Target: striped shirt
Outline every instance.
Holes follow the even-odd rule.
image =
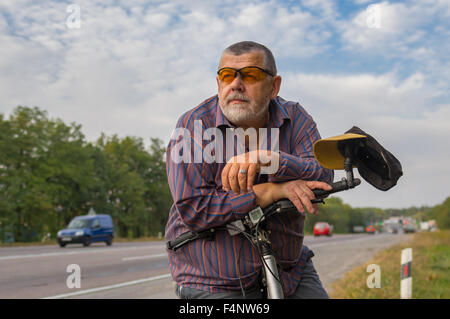
[[[166,159],[168,180],[174,203],[170,211],[165,231],[165,238],[168,242],[188,231],[200,231],[215,227],[221,226],[244,217],[246,213],[256,207],[254,191],[238,194],[222,189],[221,173],[226,164],[226,151],[222,152],[224,159],[213,161],[198,160],[211,146],[212,140],[198,134],[198,123],[201,123],[202,132],[217,128],[226,136],[226,129],[233,128],[232,124],[225,118],[219,106],[217,94],[181,116],[167,148]],[[239,278],[246,289],[255,286],[262,269],[261,261],[256,250],[243,235],[230,236],[226,230],[218,230],[212,239],[197,239],[174,251],[168,250],[171,275],[179,285],[213,293],[220,292],[236,291],[241,289]],[[270,117],[267,126],[267,149],[272,149],[271,128],[278,129],[278,143],[280,158],[278,171],[272,175],[258,174],[254,184],[269,182],[282,182],[296,179],[309,180],[317,180],[332,183],[334,175],[333,171],[321,167],[315,159],[313,153],[313,143],[320,138],[316,123],[300,104],[277,97],[270,101],[269,108]],[[310,252],[303,244],[304,214],[297,213],[276,214],[267,221],[267,229],[271,231],[269,237],[276,257],[281,267],[280,272],[285,297],[294,293],[302,275],[302,271]],[[238,146],[234,143],[236,155],[249,150],[237,150]],[[183,139],[190,147],[179,147]],[[176,136],[175,131],[189,133],[182,136]],[[218,149],[210,153],[216,156],[220,144],[214,144]],[[186,161],[181,161],[176,157],[185,156]],[[224,145],[228,141],[224,138]]]

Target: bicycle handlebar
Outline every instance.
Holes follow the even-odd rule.
[[[256,225],[265,218],[275,213],[292,211],[297,213],[297,209],[293,203],[288,199],[281,199],[262,209],[258,207],[257,209],[251,211],[248,215],[254,227]],[[331,194],[353,188],[361,183],[361,180],[357,178],[349,181],[343,177],[342,181],[331,183],[332,189],[328,191],[320,189],[314,189],[313,192],[316,198],[310,201],[313,203],[323,203],[324,198]],[[216,229],[212,228],[201,232],[188,232],[167,243],[167,248],[174,251],[181,247],[186,243],[199,238],[203,238],[213,236]],[[226,225],[226,230],[233,236],[246,230],[241,220],[237,220]]]
[[[353,180],[353,184],[349,185],[348,181],[345,179],[341,180],[343,181],[336,182],[331,184],[332,188],[332,189],[328,191],[321,189],[314,189],[313,192],[317,200],[318,199],[322,199],[331,194],[334,193],[342,191],[347,190],[354,187],[359,185],[361,182],[361,180],[357,178]]]
[[[323,199],[327,197],[328,195],[353,188],[361,184],[361,180],[357,178],[353,179],[351,184],[347,179],[343,178],[341,181],[333,183],[329,186],[332,186],[332,189],[328,191],[321,189],[314,189],[313,192],[316,198],[310,201],[313,203],[324,203]],[[297,211],[297,209],[293,203],[288,199],[282,199],[262,209],[264,216],[270,215],[278,211],[284,211],[293,210]]]

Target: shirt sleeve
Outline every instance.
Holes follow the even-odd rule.
[[[268,182],[280,182],[298,179],[307,180],[323,181],[329,184],[333,182],[334,176],[333,170],[327,169],[321,166],[315,158],[313,151],[313,144],[321,138],[317,128],[316,124],[308,114],[299,106],[295,119],[292,121],[293,125],[291,134],[291,154],[281,151],[279,152],[280,156],[279,168],[275,174],[269,175]]]
[[[253,191],[237,194],[232,191],[225,191],[217,186],[215,182],[215,177],[219,168],[217,163],[195,163],[194,156],[193,147],[190,147],[189,142],[195,143],[193,138],[186,139],[180,138],[176,140],[172,139],[169,143],[166,155],[166,164],[168,180],[171,192],[178,214],[187,228],[193,231],[199,231],[219,226],[244,217],[246,213],[257,206],[255,201],[256,197]],[[190,153],[191,157],[186,156],[184,161],[180,161],[180,148],[184,154],[185,149],[191,149]],[[178,143],[185,143],[183,147]]]

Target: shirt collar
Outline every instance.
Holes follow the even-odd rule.
[[[271,127],[278,127],[278,128],[282,126],[285,120],[290,120],[290,118],[286,110],[279,102],[279,97],[275,97],[277,98],[271,100],[269,106],[270,117],[270,121],[271,121],[273,126]]]
[[[277,98],[271,100],[269,104],[269,110],[270,116],[269,120],[270,122],[269,127],[281,127],[286,119],[290,121],[290,118],[286,111],[280,104]],[[216,127],[225,126],[232,128],[236,127],[227,120],[222,111],[219,104],[218,96],[216,96]]]
[[[220,107],[219,102],[218,96],[216,96],[216,127],[218,128],[221,126],[234,127],[226,118],[223,113]]]

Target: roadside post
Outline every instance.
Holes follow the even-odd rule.
[[[401,290],[400,294],[402,299],[412,299],[412,248],[407,248],[402,250],[401,257]]]

